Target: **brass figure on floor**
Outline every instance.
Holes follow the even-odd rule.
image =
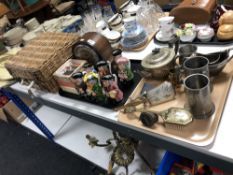
[[[135,154],[135,150],[137,152],[142,159],[147,165],[151,169],[151,173],[154,172],[149,164],[145,159],[140,153],[137,149],[137,148],[139,141],[129,137],[121,135],[121,134],[114,132],[113,133],[113,138],[106,140],[106,143],[102,144],[97,143],[100,141],[98,139],[89,135],[86,135],[87,140],[88,138],[89,144],[92,147],[98,146],[99,147],[104,147],[113,146],[113,152],[112,152],[108,167],[108,175],[109,175],[113,174],[112,170],[115,164],[119,166],[125,167],[126,171],[126,175],[128,175],[128,166],[133,162]],[[114,143],[115,141],[115,145]]]

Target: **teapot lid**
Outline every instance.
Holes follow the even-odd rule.
[[[175,55],[175,53],[173,49],[169,48],[157,48],[153,50],[152,53],[151,53],[144,58],[141,63],[142,67],[148,69],[159,68],[164,66],[168,64],[174,59]]]

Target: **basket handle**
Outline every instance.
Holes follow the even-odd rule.
[[[32,99],[33,97],[34,99],[35,95],[32,90],[32,88],[35,83],[33,80],[28,86],[26,86],[28,94],[29,94]],[[24,84],[24,80],[22,78],[21,83],[22,84]]]

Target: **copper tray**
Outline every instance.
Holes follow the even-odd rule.
[[[233,60],[227,64],[222,73],[221,73],[214,79],[213,83],[214,87],[211,95],[213,101],[215,105],[215,112],[209,119],[203,120],[194,120],[192,123],[181,130],[177,130],[173,129],[165,128],[162,122],[154,125],[153,128],[148,128],[143,126],[141,122],[136,118],[131,116],[133,114],[124,114],[120,111],[118,118],[119,122],[125,123],[160,135],[177,139],[178,140],[184,141],[194,145],[201,146],[205,146],[209,145],[214,141],[221,118],[224,107],[228,94],[231,85],[233,70],[232,71],[233,64]],[[181,87],[178,91],[174,100],[152,107],[153,110],[158,111],[164,110],[170,107],[184,107],[185,103],[185,94]],[[142,89],[145,82],[150,80],[142,79],[131,95],[130,98],[134,98],[139,95]],[[150,81],[150,83],[157,85],[162,82]],[[141,114],[139,112],[134,114],[138,116]]]

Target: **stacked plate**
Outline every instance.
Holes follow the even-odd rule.
[[[147,34],[143,28],[139,25],[138,25],[136,30],[131,32],[125,31],[123,32],[122,37],[121,44],[124,48],[129,49],[134,49],[142,46],[146,43],[148,38],[147,39]]]
[[[115,31],[111,30],[113,31],[110,31],[105,35],[109,41],[113,49],[114,47],[114,49],[117,48],[118,48],[121,37],[121,36],[120,32]]]
[[[21,27],[16,27],[12,29],[5,33],[3,36],[5,40],[7,45],[9,46],[13,46],[17,44],[20,44],[22,41],[23,36],[27,33],[27,30]]]
[[[32,31],[38,28],[40,25],[37,19],[35,17],[31,19],[25,23],[25,25],[29,31]]]

